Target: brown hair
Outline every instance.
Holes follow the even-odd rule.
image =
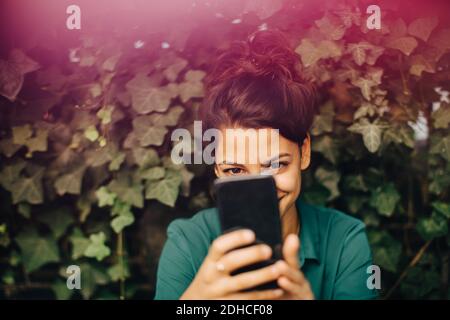
[[[281,135],[292,141],[302,144],[311,125],[314,116],[317,99],[316,91],[311,84],[303,80],[300,74],[299,57],[290,46],[288,40],[278,31],[258,31],[246,40],[232,43],[231,47],[219,55],[206,79],[206,94],[200,111],[200,115],[205,131],[209,128],[219,128],[223,126],[240,126],[246,128],[259,128],[268,127],[278,129]]]

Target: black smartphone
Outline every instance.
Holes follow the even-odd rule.
[[[232,231],[243,228],[254,230],[256,237],[256,241],[252,244],[243,247],[260,243],[264,243],[268,245],[272,248],[272,255],[270,259],[250,265],[241,268],[232,272],[232,275],[258,269],[272,264],[282,258],[281,251],[282,238],[278,199],[274,180],[272,176],[268,175],[244,175],[246,176],[228,177],[216,179],[214,185],[220,222],[223,234]],[[245,291],[272,289],[278,287],[276,281],[272,281],[247,290]]]

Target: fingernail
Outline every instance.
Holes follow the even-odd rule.
[[[281,296],[283,294],[283,290],[281,289],[275,289],[273,292],[275,296]]]
[[[249,239],[249,241],[254,239],[255,235],[253,231],[249,230],[245,230],[244,232],[244,236],[248,241]]]

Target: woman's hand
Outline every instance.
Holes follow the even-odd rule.
[[[314,296],[308,281],[302,272],[301,272],[298,260],[298,252],[300,244],[298,236],[294,234],[290,234],[285,241],[282,249],[284,260],[277,261],[276,264],[281,270],[281,275],[278,279],[278,285],[284,290],[284,294],[278,299],[285,300],[310,300],[314,299]]]
[[[254,245],[240,249],[236,248],[253,243],[255,240],[255,235],[253,231],[249,230],[238,230],[223,235],[214,240],[205,259],[191,284],[179,299],[219,299],[272,300],[282,297],[284,293],[282,289],[275,289],[245,292],[240,291],[268,282],[278,279],[285,268],[285,265],[275,264],[257,270],[241,273],[233,276],[229,275],[232,271],[254,263],[266,260],[272,255],[272,251],[270,247],[264,244]]]

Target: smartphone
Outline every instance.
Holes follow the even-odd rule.
[[[256,237],[256,241],[252,244],[241,247],[241,248],[260,243],[264,243],[268,245],[272,248],[272,255],[270,259],[250,265],[241,268],[232,272],[233,275],[261,268],[272,264],[282,258],[281,251],[282,238],[278,199],[274,180],[272,176],[268,175],[246,175],[244,176],[217,178],[214,183],[214,187],[222,232],[222,234],[243,228],[254,230]],[[249,289],[244,291],[257,290],[273,289],[278,287],[276,281],[272,281]]]

